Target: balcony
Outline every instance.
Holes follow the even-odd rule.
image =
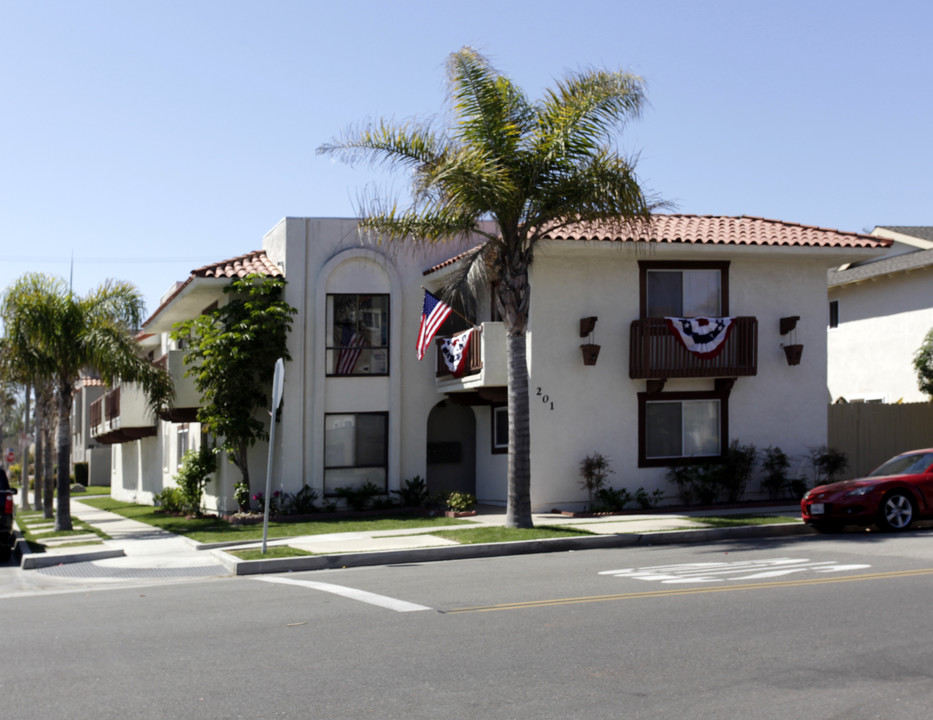
[[[671,331],[663,318],[650,318],[632,321],[630,331],[630,379],[710,378],[752,376],[757,375],[757,317],[737,317],[722,352],[716,357],[708,359],[701,358],[687,351]]]
[[[442,338],[436,339],[436,389],[442,393],[453,393],[471,391],[481,391],[480,395],[485,399],[493,399],[489,389],[494,388],[501,389],[504,398],[504,389],[507,385],[507,362],[506,335],[503,322],[486,322],[481,325],[471,340],[462,377],[455,378],[445,364],[439,348]]]
[[[173,422],[195,422],[198,409],[201,403],[201,397],[195,386],[194,378],[184,376],[187,368],[184,362],[185,350],[171,350],[153,362],[154,365],[168,372],[174,385],[175,395],[173,406],[162,414],[163,419]]]
[[[137,385],[119,386],[93,402],[90,407],[90,433],[92,438],[103,444],[120,443],[156,435],[156,424],[150,411],[145,395]]]

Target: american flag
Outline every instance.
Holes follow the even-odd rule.
[[[417,345],[417,354],[419,361],[423,359],[426,350],[434,336],[443,323],[452,312],[452,308],[440,300],[431,293],[425,289],[422,316]]]
[[[366,341],[365,337],[349,326],[344,325],[342,329],[341,348],[338,353],[335,373],[339,375],[352,374]]]

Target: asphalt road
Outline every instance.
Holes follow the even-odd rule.
[[[927,718],[933,697],[933,612],[933,530],[898,535],[858,534],[680,546],[645,547],[286,574],[273,576],[124,584],[56,579],[49,585],[0,594],[0,628],[12,658],[2,679],[0,716],[14,718],[346,718],[409,719],[724,718]]]

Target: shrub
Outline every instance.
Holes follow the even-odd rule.
[[[269,515],[274,517],[280,514],[279,502],[283,492],[277,490],[272,493],[269,504]],[[259,511],[265,513],[265,500],[264,493],[258,492],[253,495],[253,499],[256,503]]]
[[[844,471],[848,466],[848,459],[844,452],[825,446],[811,448],[809,454],[812,466],[814,470],[815,481],[817,485],[831,483],[835,481],[836,476]]]
[[[785,453],[778,447],[769,446],[765,451],[765,455],[762,461],[762,468],[766,474],[761,487],[766,490],[770,499],[775,500],[784,496],[789,489],[790,479],[786,476],[790,463]]]
[[[664,497],[664,491],[660,489],[655,490],[649,494],[643,487],[639,487],[635,493],[634,499],[641,509],[650,509],[655,507],[660,504]]]
[[[595,453],[586,457],[581,461],[579,471],[581,478],[580,485],[587,491],[590,505],[592,506],[594,497],[603,487],[608,475],[614,472],[611,467],[611,461],[600,453]]]
[[[429,493],[427,489],[425,480],[416,475],[412,480],[405,480],[404,485],[400,490],[395,490],[391,491],[393,494],[398,495],[401,505],[408,507],[422,507],[428,505],[429,501]]]
[[[164,512],[171,514],[179,514],[184,512],[184,500],[182,492],[178,487],[167,487],[153,497],[155,502]]]
[[[317,491],[304,484],[301,490],[294,495],[286,493],[281,498],[282,512],[286,514],[303,515],[310,514],[318,511],[316,504],[319,495]]]
[[[211,447],[206,443],[198,450],[190,450],[184,454],[178,471],[174,478],[182,495],[183,511],[189,513],[201,515],[201,505],[205,486],[210,480],[209,476],[216,471],[216,456]]]
[[[334,492],[336,496],[344,500],[348,507],[357,511],[364,510],[377,495],[384,494],[383,489],[376,485],[371,481],[366,481],[362,486],[354,487],[344,487],[336,488]]]
[[[240,512],[249,512],[250,506],[249,485],[241,480],[234,485],[234,498]]]
[[[737,502],[743,497],[757,457],[757,448],[752,444],[742,445],[735,439],[730,445],[725,456],[725,462],[718,467],[719,480],[728,502]]]
[[[610,487],[602,487],[595,491],[594,500],[590,504],[590,510],[597,512],[615,512],[623,510],[626,504],[633,500],[633,496],[625,488],[617,489]]]
[[[688,505],[694,502],[705,505],[714,504],[725,494],[725,500],[732,502],[738,501],[743,495],[757,456],[757,450],[754,445],[742,445],[733,440],[724,457],[724,462],[717,464],[677,466],[668,470],[668,479],[677,486],[681,502]]]
[[[448,510],[455,512],[467,512],[473,510],[476,504],[476,500],[475,496],[469,493],[455,491],[448,494],[446,498],[446,506]]]

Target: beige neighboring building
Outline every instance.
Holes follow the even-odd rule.
[[[92,414],[92,405],[106,394],[107,388],[101,380],[83,375],[76,384],[71,418],[72,440],[72,464],[83,462],[88,464],[88,484],[92,486],[106,486],[110,484],[111,476],[111,445],[99,442],[91,437],[90,430],[95,421]]]
[[[829,297],[828,362],[828,387],[831,402],[874,402],[879,403],[924,402],[930,399],[919,390],[913,358],[928,332],[933,328],[933,227],[878,226],[870,234],[892,242],[884,256],[833,268],[828,274]]]
[[[658,215],[648,233],[618,234],[594,225],[555,233],[538,246],[531,272],[532,301],[528,340],[533,510],[581,508],[588,499],[579,482],[579,461],[596,451],[609,457],[615,472],[609,480],[615,488],[662,490],[673,503],[677,493],[665,478],[670,465],[720,457],[731,441],[781,447],[791,458],[802,458],[810,447],[826,443],[827,335],[825,331],[826,269],[877,257],[887,242],[870,236],[749,217]],[[366,241],[352,219],[284,218],[263,239],[261,250],[198,270],[171,291],[145,325],[147,349],[180,382],[177,409],[156,423],[144,415],[142,399],[123,387],[117,414],[104,415],[92,434],[113,446],[113,496],[146,503],[173,478],[182,449],[200,444],[196,393],[183,380],[183,351],[166,338],[173,324],[224,300],[222,290],[232,276],[255,270],[287,278],[286,300],[299,311],[288,343],[293,361],[286,364],[284,404],[274,452],[273,488],[293,493],[306,484],[328,498],[338,488],[373,482],[386,491],[398,490],[408,478],[425,477],[432,493],[457,489],[474,493],[482,504],[506,504],[507,436],[505,331],[489,301],[481,302],[463,376],[455,378],[431,349],[420,363],[415,351],[424,294],[422,287],[437,292],[467,246],[440,245],[420,251]],[[234,511],[235,467],[226,463],[208,490],[208,508]],[[250,453],[254,491],[263,487],[268,448],[257,444]],[[685,339],[676,338],[664,316],[684,318]],[[467,326],[448,319],[435,342]],[[802,354],[789,361],[787,353],[802,348]]]

